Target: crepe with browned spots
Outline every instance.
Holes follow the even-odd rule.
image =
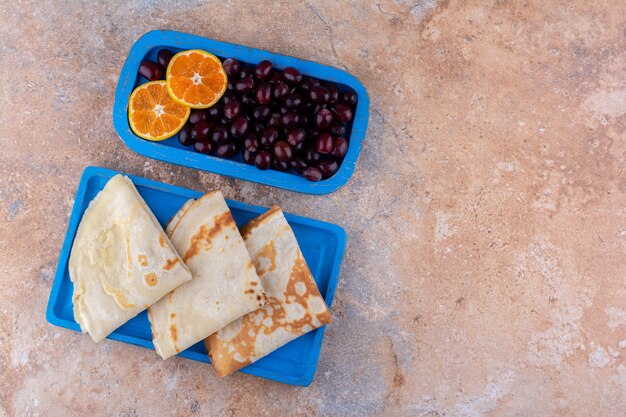
[[[193,280],[179,287],[150,308],[149,313],[155,349],[160,356],[166,359],[202,340],[234,320],[266,304],[267,299],[238,229],[222,195],[219,191],[214,191],[195,201],[191,200],[187,202],[167,225],[166,230],[175,246],[192,272]]]
[[[232,373],[268,354],[287,343],[308,332],[331,322],[331,314],[323,298],[305,261],[293,232],[279,207],[274,206],[267,212],[242,227],[241,232],[264,289],[270,300],[269,304],[231,323],[205,340],[206,348],[218,374],[222,376]]]
[[[103,339],[117,328],[181,284],[191,279],[191,274],[166,235],[155,217],[137,191],[130,179],[121,175],[115,175],[89,205],[82,218],[73,244],[69,262],[69,273],[74,286],[73,304],[75,320],[79,323],[83,332],[88,332],[96,343]]]

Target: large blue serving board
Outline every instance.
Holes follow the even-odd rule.
[[[133,45],[121,72],[116,91],[113,109],[113,122],[115,130],[126,145],[139,154],[155,159],[223,175],[304,193],[315,194],[325,194],[335,191],[346,183],[354,171],[366,132],[368,122],[369,98],[365,87],[353,76],[345,71],[318,63],[254,48],[223,42],[179,32],[166,30],[156,30],[145,34]],[[276,68],[283,69],[289,66],[293,66],[306,76],[336,83],[341,90],[353,90],[357,95],[358,101],[351,129],[345,135],[349,142],[348,152],[338,171],[333,177],[317,182],[311,182],[292,172],[282,172],[271,170],[262,171],[253,166],[243,163],[240,155],[232,159],[223,159],[195,152],[192,147],[184,147],[178,141],[177,135],[164,141],[154,142],[142,139],[133,133],[129,125],[127,112],[129,97],[134,88],[148,81],[137,74],[140,62],[145,59],[156,61],[157,52],[163,48],[170,49],[173,53],[190,49],[200,49],[205,50],[223,59],[232,57],[248,64],[255,64],[266,59],[271,61]]]
[[[51,291],[46,313],[46,318],[51,324],[77,331],[81,329],[74,319],[72,301],[73,287],[68,270],[68,260],[77,228],[85,210],[96,195],[117,172],[99,167],[86,167],[79,185]],[[321,221],[289,214],[284,214],[291,226],[322,295],[330,307],[337,284],[340,267],[346,244],[346,233],[341,227]],[[242,372],[289,384],[307,386],[312,382],[319,357],[324,331],[323,327],[299,338],[243,369]],[[200,197],[203,193],[134,176],[128,175],[163,227],[188,199]],[[114,340],[153,349],[150,325],[145,310],[111,334],[108,338]],[[268,209],[227,200],[236,223],[240,226]],[[210,363],[203,343],[199,343],[177,355],[202,362]],[[161,360],[155,353],[154,361]],[[207,372],[214,373],[208,366]]]

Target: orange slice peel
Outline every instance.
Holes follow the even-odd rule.
[[[179,52],[170,61],[166,73],[166,88],[172,99],[178,103],[194,109],[203,109],[211,107],[220,99],[226,90],[228,81],[226,73],[219,58],[205,51],[195,49]]]
[[[134,133],[145,139],[153,141],[160,141],[173,136],[184,126],[190,114],[190,109],[172,99],[166,89],[166,81],[153,81],[138,86],[132,93],[129,100],[128,111],[129,124]]]

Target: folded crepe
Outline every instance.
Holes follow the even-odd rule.
[[[205,195],[196,201],[190,199],[174,217],[166,228],[173,243],[192,272],[193,278],[150,307],[149,313],[155,349],[162,358],[166,359],[202,340],[234,320],[266,304],[267,300],[259,279],[242,238],[221,192],[217,191]]]
[[[252,258],[264,289],[270,300],[269,304],[231,323],[205,340],[205,345],[218,374],[222,376],[232,373],[268,354],[287,343],[308,332],[331,322],[331,314],[304,259],[294,234],[279,207],[274,206],[267,212],[245,225],[241,230],[246,246]]]
[[[103,190],[91,201],[80,222],[72,248],[69,261],[69,274],[74,286],[73,305],[75,318],[83,332],[88,332],[94,341],[99,342],[120,326],[161,298],[173,289],[192,278],[191,273],[181,259],[155,217],[137,191],[130,179],[121,175],[116,175],[108,181]]]

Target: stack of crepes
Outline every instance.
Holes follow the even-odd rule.
[[[292,340],[308,332],[331,322],[331,314],[318,288],[302,254],[294,234],[279,207],[274,206],[267,212],[243,226],[241,230],[245,244],[269,301],[266,305],[232,322],[207,338],[205,344],[209,355],[219,375],[223,376],[238,370],[266,355]],[[185,205],[169,224],[168,229],[177,227],[175,223],[185,209]]]
[[[70,257],[70,277],[74,284],[74,315],[82,330],[98,342],[143,310],[148,308],[155,349],[162,358],[166,359],[203,340],[219,375],[229,374],[253,362],[301,335],[330,322],[331,316],[303,257],[295,237],[280,208],[274,207],[260,217],[252,220],[239,231],[221,193],[216,190],[196,200],[189,200],[174,216],[164,231],[130,180],[118,174],[111,179],[89,205],[80,223]]]

